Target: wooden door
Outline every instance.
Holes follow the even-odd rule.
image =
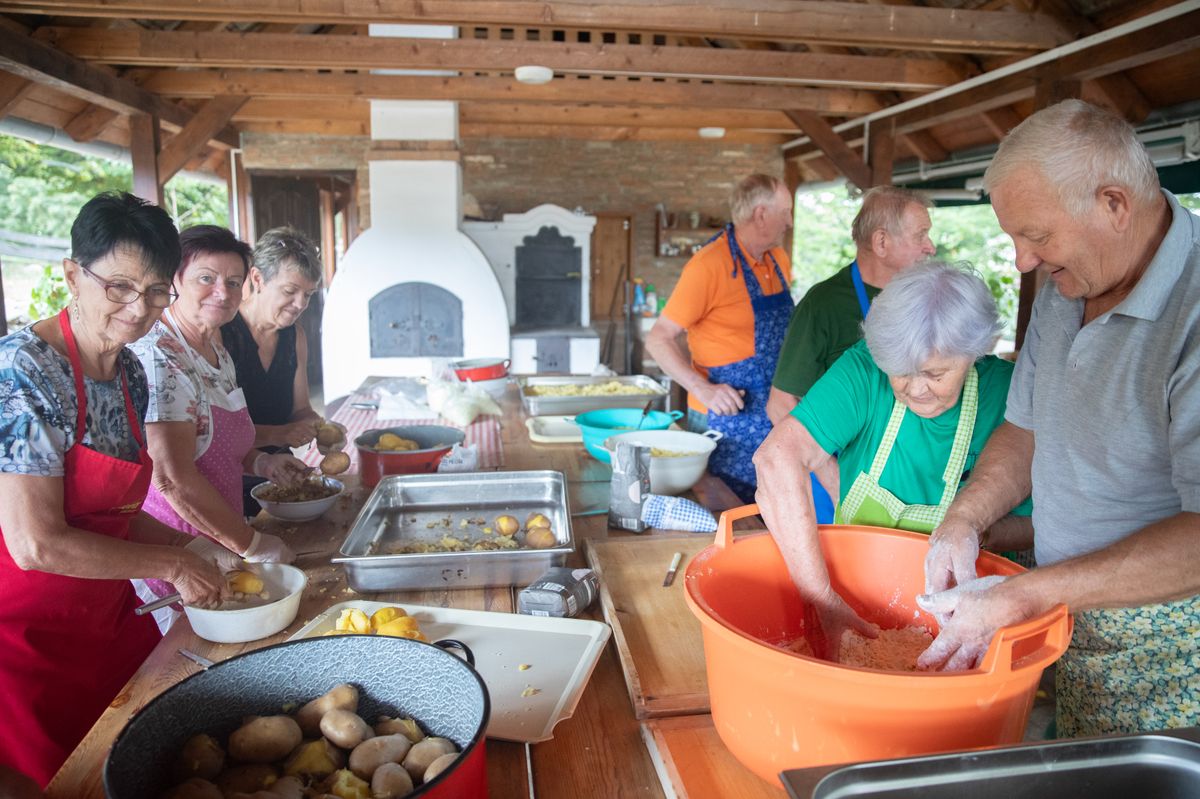
[[[630,278],[630,266],[632,259],[632,216],[628,214],[600,212],[596,214],[597,222],[592,234],[590,299],[591,319],[595,321],[617,320],[623,318],[624,282]]]
[[[306,176],[273,176],[251,174],[255,229],[258,236],[272,228],[289,225],[299,230],[315,243],[322,242],[320,183],[317,178]],[[323,307],[323,295],[319,291],[312,299],[297,323],[304,330],[308,343],[308,378],[311,385],[319,384],[322,378],[321,359],[321,323]]]

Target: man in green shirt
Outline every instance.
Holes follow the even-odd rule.
[[[777,423],[787,415],[808,390],[850,346],[861,339],[861,324],[871,301],[896,273],[934,254],[935,248],[929,236],[931,225],[928,200],[910,191],[890,186],[882,186],[868,190],[852,226],[852,235],[856,245],[856,260],[826,280],[816,284],[809,290],[793,312],[776,368],[767,408],[772,423]]]

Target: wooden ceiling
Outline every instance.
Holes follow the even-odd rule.
[[[1113,108],[1136,124],[1153,112],[1200,100],[1200,3],[1151,0],[927,0],[928,4],[810,0],[627,0],[611,3],[565,0],[59,0],[0,0],[0,113],[52,126],[81,141],[102,140],[128,147],[155,117],[163,127],[157,169],[168,176],[182,167],[220,172],[241,131],[363,136],[369,131],[369,98],[459,100],[461,138],[571,138],[697,142],[699,127],[724,127],[727,141],[780,145],[797,179],[826,179],[842,174],[861,186],[884,179],[870,165],[914,158],[933,164],[956,152],[993,143],[1047,97],[1072,93]],[[457,25],[459,39],[374,38],[367,35],[370,22]],[[520,85],[511,73],[523,63],[549,66],[557,76],[546,86]],[[371,70],[439,70],[450,75],[373,74]],[[865,115],[871,115],[869,157],[862,155]]]

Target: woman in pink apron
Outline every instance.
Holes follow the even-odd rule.
[[[71,300],[69,309],[0,340],[0,523],[0,718],[0,764],[26,773],[44,786],[160,639],[153,623],[132,613],[138,603],[129,582],[131,578],[170,577],[188,603],[204,606],[220,601],[224,581],[215,566],[183,546],[187,540],[140,511],[152,475],[141,423],[148,394],[143,369],[125,346],[143,335],[172,300],[171,280],[179,260],[179,243],[168,214],[130,195],[103,194],[86,203],[72,227],[72,257],[63,263]]]
[[[198,225],[180,234],[182,262],[173,284],[180,297],[146,336],[132,347],[146,369],[151,391],[147,413],[148,445],[155,464],[152,486],[146,500],[146,511],[169,526],[195,536],[206,536],[251,562],[290,562],[295,556],[279,537],[258,532],[244,521],[241,504],[242,473],[253,473],[288,485],[301,477],[306,467],[288,453],[268,454],[253,449],[255,432],[232,360],[221,343],[220,328],[238,312],[251,249],[225,228]],[[152,583],[149,589],[156,594],[170,593],[166,586]],[[168,620],[159,615],[160,626]]]

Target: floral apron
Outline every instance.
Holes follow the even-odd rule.
[[[709,461],[710,472],[723,479],[742,501],[752,504],[757,482],[751,457],[773,427],[766,413],[766,405],[778,357],[794,305],[781,269],[772,255],[768,254],[784,290],[772,295],[765,296],[736,240],[733,224],[728,224],[722,234],[726,237],[736,273],[739,267],[750,298],[754,317],[754,355],[744,360],[708,369],[709,379],[715,383],[723,383],[743,391],[743,409],[735,415],[708,414],[708,428],[724,433]]]
[[[1071,644],[1056,666],[1056,725],[1059,738],[1149,731],[1200,725],[1200,595],[1181,600],[1132,608],[1090,610],[1076,613]]]
[[[132,613],[138,603],[128,580],[86,579],[17,568],[6,547],[0,546],[0,714],[7,722],[0,726],[0,763],[9,764],[45,785],[161,639],[152,620]],[[82,366],[66,310],[58,314],[72,369],[78,405],[74,444],[65,454],[63,485],[65,519],[71,527],[120,540],[129,539],[129,524],[141,507],[150,482],[152,467],[131,401],[124,369],[121,378],[128,424],[139,446],[138,461],[133,462],[100,453],[82,443],[87,429],[87,408]]]
[[[208,390],[212,434],[206,448],[196,459],[197,470],[217,491],[225,502],[237,513],[241,509],[243,460],[253,446],[255,432],[243,391],[240,387],[228,393],[218,389]],[[163,495],[151,485],[145,504],[145,511],[168,526],[194,536],[203,534],[179,515]],[[151,579],[144,582],[150,594],[135,580],[139,595],[148,600],[175,593],[174,587],[164,581]],[[193,370],[201,374],[196,355],[166,311],[162,317],[184,347]],[[155,619],[164,631],[179,613],[170,609],[155,612]]]
[[[960,416],[947,464],[943,474],[944,490],[939,505],[906,504],[880,485],[879,481],[890,455],[907,408],[901,401],[896,400],[882,440],[874,456],[869,472],[859,474],[836,510],[835,523],[868,525],[930,534],[941,521],[958,490],[972,437],[978,404],[978,371],[973,367],[968,371],[963,389]]]

